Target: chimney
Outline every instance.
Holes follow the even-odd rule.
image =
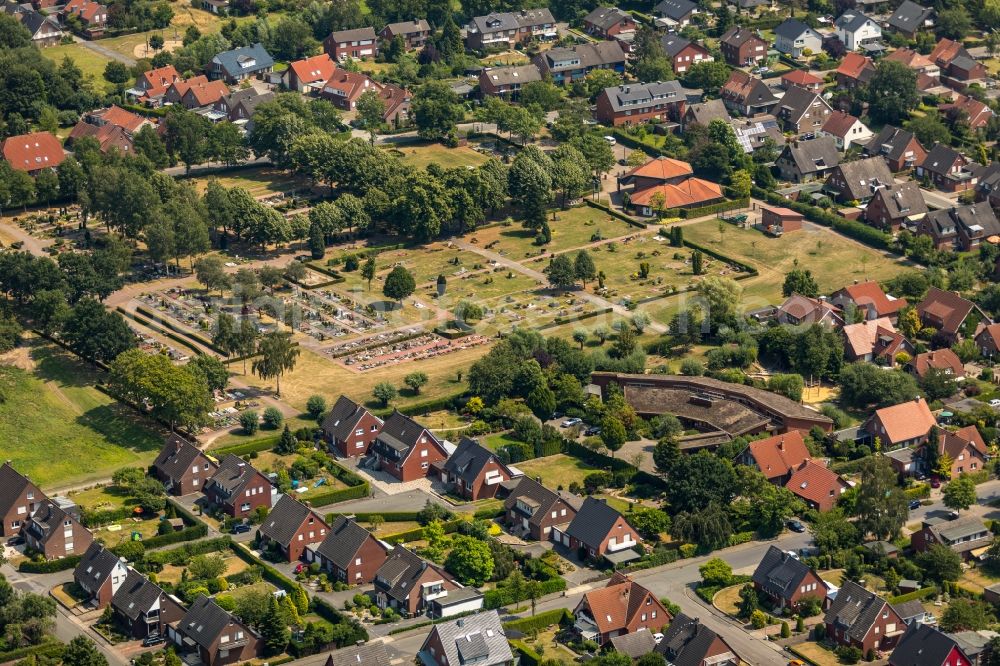
[[[782,451],[786,450],[785,449],[784,442],[783,438],[779,440],[778,445],[778,449]]]

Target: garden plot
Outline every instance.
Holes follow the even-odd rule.
[[[238,425],[241,413],[247,410],[256,409],[261,406],[259,402],[249,397],[244,391],[237,389],[232,389],[222,392],[217,392],[213,397],[217,407],[207,415],[212,421],[211,425],[203,428],[201,432],[208,432],[225,428],[230,428]]]
[[[596,306],[586,301],[569,296],[544,293],[523,292],[505,297],[497,302],[488,304],[487,316],[484,320],[485,325],[503,332],[514,327],[524,327],[535,328],[554,322],[557,317],[572,319],[589,314],[597,310]]]
[[[491,340],[481,335],[471,335],[451,341],[434,334],[425,334],[405,340],[363,350],[337,359],[346,366],[358,371],[366,371],[410,361],[434,358],[454,352],[486,344]]]
[[[320,341],[334,340],[341,338],[362,335],[385,326],[385,320],[381,321],[363,305],[328,288],[312,290],[301,290],[296,287],[293,291],[293,298],[302,315],[298,325],[299,331]]]
[[[689,285],[695,278],[691,271],[691,249],[670,247],[665,241],[658,241],[648,236],[640,236],[627,244],[607,243],[591,250],[593,260],[598,271],[605,273],[605,291],[602,295],[615,302],[630,300],[634,302],[651,297],[666,295]],[[713,260],[705,255],[704,264],[710,271]],[[643,264],[648,264],[647,277],[643,277]]]
[[[495,302],[507,296],[546,287],[545,283],[511,269],[496,267],[488,262],[491,269],[486,272],[470,272],[454,277],[449,276],[444,296],[438,298],[435,284],[424,289],[425,296],[436,298],[438,306],[450,310],[463,300],[471,300],[485,307],[495,307]]]

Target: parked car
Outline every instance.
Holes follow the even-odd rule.
[[[787,525],[789,529],[795,532],[802,533],[806,531],[805,525],[799,520],[794,519],[789,521],[788,521]]]
[[[604,138],[606,142],[610,145],[616,145],[617,141],[615,137],[609,135],[605,135]]]
[[[582,423],[582,419],[574,417],[566,420],[561,423],[561,427],[565,428],[572,427],[578,425]]]
[[[918,500],[911,500],[909,503],[909,508],[910,510],[914,510],[918,509],[921,505],[920,501]]]
[[[959,513],[956,511],[949,511],[946,515],[947,519],[951,521],[956,520],[959,518]]]
[[[599,435],[602,429],[598,426],[590,426],[584,432],[585,436],[592,436]]]
[[[252,528],[250,524],[244,523],[240,523],[235,525],[234,525],[231,531],[232,534],[238,534],[250,532]]]
[[[935,489],[940,488],[941,484],[941,482],[939,478],[935,477],[933,477],[930,482],[931,488]]]
[[[989,401],[989,405],[992,407],[1000,407],[1000,398],[994,398]]]
[[[23,536],[19,535],[16,535],[7,540],[7,546],[15,546],[24,544],[25,540]]]
[[[150,647],[160,645],[165,643],[165,638],[158,634],[152,634],[144,638],[142,642],[142,647]]]
[[[661,643],[664,637],[665,636],[661,633],[658,632],[653,634],[654,639],[656,644],[657,644]]]

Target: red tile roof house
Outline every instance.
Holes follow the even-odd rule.
[[[204,484],[204,492],[210,504],[221,509],[227,515],[237,518],[246,518],[255,514],[260,506],[270,510],[276,491],[269,478],[257,470],[249,463],[234,455],[226,454],[219,461],[217,472]]]
[[[655,212],[652,199],[655,194],[659,193],[663,195],[665,209],[691,206],[723,199],[722,190],[717,184],[691,177],[693,171],[691,165],[685,162],[661,156],[631,170],[618,180],[619,190],[622,185],[634,185],[633,189],[629,192],[629,205],[645,216],[652,216]]]
[[[926,624],[911,624],[888,659],[889,666],[972,666],[972,662],[953,639],[936,628]]]
[[[824,80],[804,70],[794,69],[780,77],[781,87],[787,90],[794,86],[813,92],[819,92],[823,87]]]
[[[875,651],[888,651],[894,648],[907,627],[903,619],[888,602],[851,580],[845,580],[824,617],[827,639],[840,645],[857,647],[865,655]]]
[[[442,567],[423,559],[401,545],[396,545],[374,575],[374,599],[379,608],[393,608],[403,615],[409,617],[420,615],[428,609],[431,601],[446,596],[448,592],[463,588]]]
[[[50,133],[44,131],[10,137],[4,140],[0,147],[4,158],[14,170],[25,171],[34,176],[45,169],[53,169],[59,166],[65,158],[66,154],[58,139]]]
[[[443,464],[439,463],[441,481],[450,487],[453,493],[471,501],[495,497],[502,484],[511,480],[515,474],[492,451],[482,446],[475,440],[463,437],[454,453]]]
[[[863,424],[861,430],[872,439],[879,437],[882,450],[886,450],[923,444],[936,424],[934,417],[930,411],[924,398],[917,398],[903,403],[879,409]]]
[[[880,155],[889,163],[892,172],[900,172],[912,168],[926,159],[927,152],[912,132],[887,125],[864,147],[863,152],[865,156]]]
[[[785,233],[802,230],[804,216],[800,213],[788,208],[771,206],[761,206],[761,225],[766,232],[774,236],[779,236]]]
[[[257,535],[262,549],[272,547],[276,549],[287,562],[299,561],[305,555],[311,556],[314,554],[306,547],[323,542],[330,528],[319,513],[288,495],[282,495],[258,530]]]
[[[991,324],[983,326],[975,336],[975,343],[980,353],[987,358],[992,358],[1000,353],[1000,324]]]
[[[940,517],[926,518],[922,523],[921,529],[911,534],[911,546],[915,552],[920,553],[925,551],[935,544],[946,546],[967,560],[977,557],[987,550],[994,540],[993,534],[980,517],[966,516],[955,520],[946,520]]]
[[[130,154],[134,152],[133,141],[135,134],[144,126],[155,127],[153,123],[147,119],[113,105],[106,109],[97,110],[84,115],[71,131],[67,141],[67,146],[84,137],[91,136],[95,138],[100,145],[102,152],[106,153],[115,147],[123,154]]]
[[[720,39],[720,47],[724,60],[729,64],[736,67],[751,66],[767,59],[768,43],[753,31],[739,26],[733,26]]]
[[[777,609],[791,608],[796,609],[804,597],[815,597],[824,606],[827,598],[827,585],[813,569],[800,560],[772,545],[765,554],[752,576],[753,585],[761,601],[768,601]]]
[[[965,337],[973,337],[981,324],[986,325],[992,323],[987,315],[977,305],[953,292],[942,290],[936,287],[930,287],[925,297],[916,307],[923,325],[936,328],[941,336],[951,342],[956,342]]]
[[[830,299],[833,304],[844,310],[853,307],[865,314],[865,320],[869,321],[884,318],[895,324],[899,312],[909,304],[905,298],[895,298],[886,294],[878,283],[874,281],[866,281],[846,286],[831,294]]]
[[[324,53],[319,55],[296,61],[290,63],[288,68],[282,76],[282,84],[290,90],[302,93],[311,92],[318,92],[335,71],[336,65],[328,54]]]
[[[365,27],[356,29],[332,32],[323,42],[325,52],[336,61],[341,62],[347,59],[376,58],[379,50],[377,36],[373,27]]]
[[[806,460],[793,471],[789,481],[785,484],[786,488],[801,499],[812,509],[822,512],[830,510],[835,506],[841,495],[851,487],[849,483],[836,473],[820,463],[810,460]]]
[[[700,623],[698,618],[692,619],[682,613],[674,618],[669,626],[663,633],[663,637],[653,650],[664,656],[668,663],[695,666],[713,666],[745,663],[728,643],[719,634]]]
[[[373,80],[367,75],[363,73],[337,69],[325,83],[320,92],[320,96],[332,102],[336,107],[346,111],[355,110],[357,101],[363,93],[369,90],[380,90],[381,85]]]
[[[977,182],[971,170],[971,161],[958,151],[944,144],[939,143],[929,152],[923,162],[916,167],[916,176],[921,179],[927,178],[936,188],[949,192],[965,191],[973,188]]]
[[[843,329],[845,341],[845,357],[850,361],[876,362],[880,365],[895,367],[895,356],[901,352],[906,352],[912,358],[914,351],[913,345],[897,332],[888,318],[881,318],[854,324],[846,325]]]
[[[740,70],[733,70],[727,80],[720,89],[720,96],[727,108],[746,116],[752,116],[762,113],[771,113],[780,100],[762,80],[751,76]]]
[[[71,17],[76,17],[84,29],[84,35],[89,39],[94,39],[100,37],[106,29],[108,17],[108,6],[92,0],[69,0],[64,6],[60,13],[64,23]]]
[[[786,433],[750,442],[744,450],[736,458],[737,463],[752,467],[759,471],[774,485],[785,485],[794,470],[811,457],[800,431],[793,430]]]
[[[184,615],[186,611],[178,599],[166,593],[157,585],[133,569],[129,569],[124,583],[120,585],[111,600],[112,616],[117,626],[127,628],[129,635],[136,639],[140,639],[155,635],[166,636],[168,625],[178,622]]]
[[[331,451],[342,457],[348,458],[367,455],[370,447],[374,442],[384,422],[362,406],[342,394],[322,421],[321,429]]]
[[[385,112],[383,116],[383,121],[397,128],[407,123],[410,117],[409,112],[412,96],[410,91],[390,83],[383,83],[379,95],[385,105]]]
[[[422,48],[431,33],[430,25],[426,19],[413,19],[413,20],[387,24],[379,34],[380,38],[385,42],[393,40],[397,35],[403,38],[406,49],[411,51]]]
[[[966,123],[973,129],[980,129],[985,127],[990,121],[994,115],[993,110],[984,103],[974,98],[959,94],[952,102],[938,105],[938,111],[946,116],[949,121]]]
[[[27,521],[22,532],[28,548],[40,552],[49,560],[61,558],[86,552],[93,541],[93,536],[89,530],[50,500],[46,500]]]
[[[25,476],[19,473],[13,468],[8,460],[0,468],[0,532],[0,537],[8,538],[19,534],[26,521],[48,498],[38,487]]]
[[[965,373],[963,364],[957,355],[949,347],[922,353],[915,355],[907,367],[908,371],[920,378],[924,378],[932,368],[958,379],[964,379]]]
[[[872,59],[852,51],[845,55],[835,72],[835,76],[838,87],[853,88],[868,83],[875,72],[875,66]]]
[[[942,456],[946,454],[952,462],[950,478],[956,478],[962,474],[981,471],[985,468],[989,458],[989,452],[984,440],[975,425],[970,425],[955,431],[940,430],[938,441],[938,455]],[[928,452],[923,449],[922,455],[926,460]],[[929,447],[931,443],[927,443],[923,447]]]
[[[585,593],[573,612],[576,618],[575,627],[585,639],[596,641],[599,645],[605,645],[611,638],[644,630],[655,633],[671,623],[672,616],[653,593],[624,574],[615,572],[605,587]]]
[[[354,520],[339,515],[333,522],[325,539],[315,549],[315,561],[336,580],[351,585],[369,584],[374,580],[376,572],[385,563],[389,548],[378,540],[367,530],[357,524]]]
[[[370,450],[376,458],[379,469],[389,474],[403,483],[428,476],[432,464],[448,459],[448,453],[441,442],[426,428],[398,411],[394,411],[387,419]]]
[[[820,134],[834,137],[838,148],[845,152],[850,149],[852,145],[865,146],[875,134],[862,122],[854,116],[835,109],[831,114],[820,130]]]
[[[565,530],[576,515],[582,503],[582,499],[565,491],[555,492],[541,485],[538,481],[525,477],[520,477],[510,483],[514,484],[504,502],[505,522],[513,534],[538,541],[547,540],[558,535],[562,544],[569,547],[569,538],[564,536]]]
[[[604,39],[611,39],[624,33],[634,33],[638,27],[632,15],[616,7],[597,7],[583,19],[584,30],[590,35]]]
[[[159,107],[162,103],[165,94],[174,81],[181,80],[181,76],[171,64],[160,68],[150,70],[138,76],[134,87],[125,93],[134,98],[139,102],[154,107]]]
[[[569,547],[572,552],[585,553],[585,558],[597,559],[603,556],[615,564],[637,559],[643,549],[641,538],[620,513],[605,502],[591,497],[586,497],[577,513],[566,529],[563,537],[569,536]],[[553,541],[565,544],[565,538],[558,538],[559,528],[554,528]]]
[[[250,661],[260,657],[264,646],[260,636],[247,625],[231,614],[223,609],[212,599],[204,595],[199,595],[181,619],[169,626],[167,638],[173,642],[178,650],[183,653],[192,653],[206,666],[224,666]]]
[[[113,596],[125,582],[129,570],[125,563],[116,555],[98,542],[92,542],[75,569],[73,575],[73,580],[88,596],[88,601],[98,609],[102,609],[111,603]]]
[[[200,451],[197,447],[176,435],[170,435],[152,466],[152,474],[165,484],[168,492],[175,495],[184,495],[202,491],[205,485],[218,469],[217,464]]]

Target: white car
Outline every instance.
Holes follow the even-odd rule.
[[[561,427],[566,428],[574,426],[582,423],[582,419],[578,418],[571,418],[566,420],[561,423]]]
[[[660,644],[665,636],[661,633],[658,632],[653,634],[654,639],[656,644]]]
[[[996,398],[989,400],[989,405],[992,407],[1000,407],[1000,399]]]
[[[607,135],[603,138],[611,145],[616,145],[617,141],[615,137],[608,135]]]

